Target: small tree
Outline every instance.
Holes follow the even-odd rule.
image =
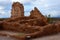
[[[48,22],[51,23],[51,15],[49,13],[48,18]]]
[[[51,18],[51,15],[49,13],[48,18]]]

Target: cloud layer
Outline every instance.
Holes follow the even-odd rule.
[[[49,15],[50,13],[51,17],[59,17],[60,15],[60,0],[0,0],[0,18],[4,17],[2,18],[10,17],[11,16],[10,12],[12,3],[14,2],[18,2],[17,1],[23,4],[25,9],[24,8],[25,14],[27,16],[31,14],[29,12],[35,7],[36,7],[41,11],[43,15]]]

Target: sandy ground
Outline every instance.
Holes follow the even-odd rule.
[[[1,36],[0,34],[0,40],[18,40],[18,39],[8,36],[10,35],[5,36]],[[17,34],[17,33],[9,31],[0,31],[0,33],[7,34],[8,34],[12,35]]]
[[[47,36],[42,37],[33,39],[31,40],[60,40],[60,32],[59,34]]]
[[[4,36],[0,36],[0,40],[19,40],[14,38]]]
[[[31,40],[60,40],[60,33],[59,34],[51,35],[50,36],[44,36],[45,37],[35,38],[35,39],[31,39]],[[0,36],[0,40],[19,40],[15,38],[12,38],[8,36]],[[0,31],[0,33],[16,34],[13,32]],[[17,34],[17,33],[16,33]]]

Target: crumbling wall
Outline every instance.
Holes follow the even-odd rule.
[[[39,31],[39,29],[37,28],[34,27],[36,26],[32,27],[31,25],[25,24],[21,24],[14,22],[16,23],[12,22],[4,22],[3,25],[4,30],[8,30],[13,31],[26,33],[33,33],[37,31]],[[28,30],[29,30],[29,31],[28,32]]]
[[[12,5],[11,15],[12,13],[11,18],[19,17],[23,17],[24,15],[24,8],[23,4],[22,4],[18,2],[14,2]]]
[[[42,14],[35,6],[34,11],[33,9],[30,13],[30,17],[36,17],[36,19],[38,19],[43,23],[47,24],[47,18],[44,16]]]

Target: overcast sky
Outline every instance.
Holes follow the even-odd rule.
[[[31,13],[28,13],[35,7],[37,7],[42,14],[45,15],[49,15],[50,13],[51,17],[60,17],[60,0],[0,0],[0,18],[6,18],[11,16],[11,10],[12,8],[11,7],[13,2],[17,2],[17,1],[23,4],[24,6],[25,16],[27,16]]]

